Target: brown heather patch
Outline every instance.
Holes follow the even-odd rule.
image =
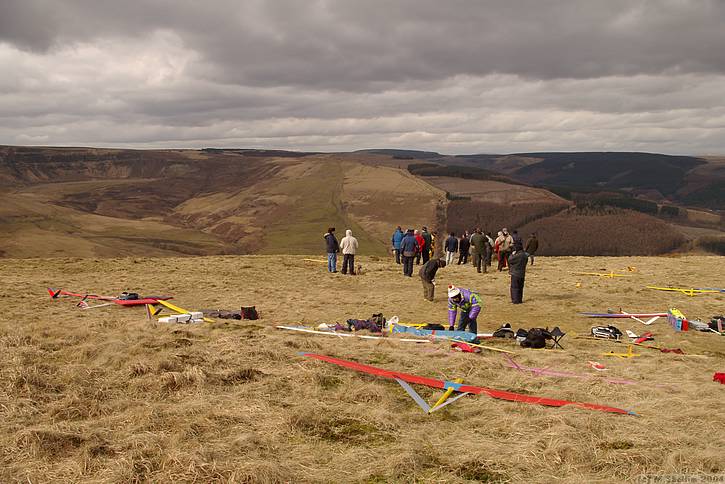
[[[524,305],[510,305],[507,274],[476,274],[471,267],[452,266],[439,271],[436,303],[422,301],[419,280],[404,279],[388,259],[360,257],[367,273],[358,277],[326,274],[323,265],[288,256],[175,258],[0,260],[0,294],[4,295],[0,329],[0,482],[377,482],[622,482],[643,474],[724,474],[725,420],[721,411],[725,386],[712,382],[712,373],[725,370],[725,338],[706,333],[674,333],[662,320],[649,327],[660,345],[685,349],[687,357],[641,349],[642,356],[633,360],[608,359],[600,353],[627,348],[607,342],[573,338],[600,322],[579,317],[577,312],[616,309],[653,312],[676,306],[689,316],[703,319],[723,311],[724,295],[687,296],[644,289],[645,284],[717,287],[725,268],[722,257],[540,257],[527,273]],[[608,365],[607,377],[633,379],[640,385],[610,385],[595,379],[585,380],[528,376],[506,368],[499,353],[466,354],[450,351],[448,344],[413,344],[298,334],[274,329],[274,325],[334,323],[379,312],[408,321],[445,322],[446,306],[442,288],[451,283],[480,290],[485,305],[478,327],[488,332],[509,321],[514,327],[559,326],[569,333],[562,341],[565,350],[523,350],[504,340],[489,344],[517,351],[516,360],[525,365],[597,375],[585,362],[593,359]],[[436,378],[464,378],[467,383],[535,395],[612,405],[637,411],[638,418],[569,408],[549,408],[494,400],[482,395],[466,397],[431,416],[424,415],[396,383],[297,356],[300,351],[320,353]],[[254,322],[220,320],[213,324],[168,326],[147,321],[143,309],[110,307],[81,312],[71,300],[49,300],[46,285],[113,294],[125,289],[174,295],[177,304],[187,308],[257,306],[264,318]],[[570,274],[579,271],[624,271],[628,265],[638,268],[626,278],[606,279]],[[429,388],[415,387],[431,404],[442,393]],[[645,330],[638,322],[617,321],[619,329]]]

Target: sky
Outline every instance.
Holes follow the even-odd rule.
[[[374,148],[407,148],[455,154],[549,151],[645,151],[678,154],[725,154],[725,1],[711,0],[206,0],[0,0],[0,144],[145,148],[188,148],[221,147],[340,151]]]

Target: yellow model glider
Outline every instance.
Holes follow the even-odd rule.
[[[189,314],[192,312],[185,309],[167,302],[160,300],[155,302],[157,303],[147,305],[148,311],[149,316],[155,316],[160,315],[161,311],[165,308],[170,310],[178,314]],[[202,319],[206,322],[215,322],[214,320],[205,317]],[[156,307],[157,304],[163,307]]]
[[[714,289],[686,288],[668,287],[646,286],[647,288],[656,290],[665,291],[679,292],[691,297],[692,297],[698,294],[707,293],[720,293],[723,291]]]
[[[631,344],[630,346],[629,344],[627,353],[616,353],[614,352],[602,353],[603,356],[613,356],[623,358],[629,358],[641,356],[640,354],[637,354],[633,352],[633,348]]]
[[[628,275],[626,274],[620,274],[612,272],[608,273],[588,272],[572,272],[572,274],[581,275],[590,275],[595,276],[612,278],[617,277],[628,277]]]

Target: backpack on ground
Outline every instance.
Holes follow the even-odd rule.
[[[241,307],[241,319],[255,320],[259,319],[259,314],[257,311],[255,306],[250,306],[252,307]]]
[[[378,314],[373,314],[369,320],[377,325],[381,328],[385,327],[386,321],[386,320],[382,313],[376,313]]]
[[[516,335],[512,329],[509,323],[505,323],[498,329],[493,333],[493,337],[502,338],[509,338],[513,339]]]
[[[553,339],[549,331],[545,329],[541,328],[531,328],[530,330],[526,331],[526,335],[520,343],[521,346],[525,348],[533,348],[538,349],[546,347],[546,341]]]

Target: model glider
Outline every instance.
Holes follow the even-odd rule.
[[[620,277],[629,277],[629,275],[625,274],[620,274],[612,272],[608,273],[590,272],[572,272],[572,274],[581,275],[587,275],[603,277],[611,278]]]
[[[645,325],[649,325],[653,323],[661,317],[667,317],[669,313],[629,313],[620,309],[620,312],[616,313],[580,313],[584,316],[591,318],[614,318],[631,319],[639,322]]]
[[[156,303],[161,300],[173,299],[171,296],[152,296],[138,297],[135,299],[130,299],[124,298],[124,295],[118,296],[107,296],[92,294],[82,294],[69,292],[60,289],[46,288],[51,298],[56,299],[60,297],[79,297],[84,301],[88,299],[107,301],[123,306],[135,306]]]
[[[201,317],[201,312],[193,312],[170,303],[164,300],[156,300],[146,304],[147,312],[147,316],[150,320],[154,316],[162,316],[161,313],[164,309],[167,309],[178,315],[188,315],[192,317],[192,319],[201,319],[205,322],[216,322],[212,319],[204,317],[197,318],[197,313]]]
[[[389,322],[387,326],[392,333],[393,331],[393,326],[396,325],[404,327],[408,327],[418,329],[424,329],[430,323],[408,323],[410,322],[402,323],[398,322],[397,316],[394,316]],[[476,336],[479,339],[488,339],[493,337],[493,333],[477,333]],[[441,330],[436,330],[439,334]]]
[[[587,379],[592,379],[601,380],[613,384],[636,385],[639,383],[631,380],[619,379],[602,378],[587,374],[582,374],[553,370],[546,368],[525,367],[516,363],[512,358],[507,355],[504,356],[508,361],[508,367],[514,369],[518,370],[523,373],[529,373],[534,376],[544,376],[570,378]],[[603,368],[596,368],[593,365],[592,367],[600,371]]]
[[[709,288],[690,288],[668,287],[646,286],[646,288],[655,290],[675,292],[679,292],[686,295],[691,297],[695,296],[699,294],[716,293],[725,293],[725,289]]]
[[[391,379],[397,381],[425,412],[429,412],[431,408],[409,384],[418,384],[445,390],[451,390],[458,393],[454,398],[445,403],[448,404],[468,394],[485,394],[493,398],[516,402],[557,407],[570,405],[582,408],[620,414],[636,415],[635,413],[623,409],[595,404],[553,399],[533,396],[483,387],[467,385],[454,381],[447,381],[413,375],[384,369],[355,362],[312,353],[301,353],[301,355],[354,370],[380,377]]]
[[[430,340],[426,339],[416,339],[392,338],[370,335],[362,335],[351,333],[347,333],[331,331],[323,331],[315,330],[299,326],[281,326],[275,326],[279,329],[302,332],[306,333],[342,337],[355,337],[363,339],[379,340],[383,339],[387,340],[396,341],[420,343],[430,343]]]
[[[463,342],[476,347],[492,351],[511,354],[515,352],[498,348],[478,344],[473,342],[477,340],[477,334],[463,331],[431,330],[421,329],[392,322],[394,323],[388,325],[392,333],[399,333],[410,334],[421,337],[426,337],[435,340],[458,341]]]
[[[622,358],[629,358],[641,356],[641,354],[637,354],[633,352],[633,348],[631,344],[630,346],[629,344],[627,353],[617,353],[612,351],[607,353],[602,353],[603,356],[612,356]]]

